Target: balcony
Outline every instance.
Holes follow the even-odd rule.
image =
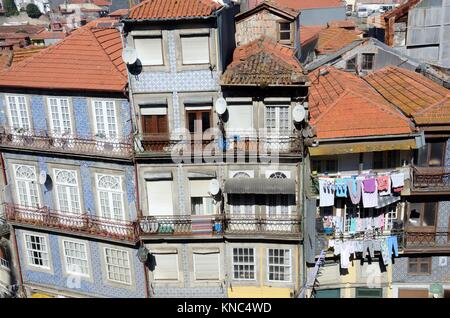
[[[404,248],[404,253],[423,253],[430,252],[428,253],[450,252],[450,233],[448,229],[439,229],[439,227],[436,231],[430,232],[415,232],[406,231],[402,233],[402,245]]]
[[[206,215],[202,216],[186,215],[172,215],[168,216],[144,216],[139,218],[138,225],[139,233],[140,237],[148,238],[167,237],[197,237],[195,236],[204,237],[214,237],[222,234],[222,219],[220,215]]]
[[[106,139],[101,136],[93,135],[66,135],[62,134],[58,135],[52,134],[44,130],[40,131],[36,130],[20,130],[7,127],[2,127],[0,130],[0,147],[9,148],[16,148],[56,153],[86,155],[92,155],[122,158],[130,158],[133,153],[132,140],[131,136],[125,137],[119,137],[111,139]]]
[[[225,218],[224,225],[225,235],[241,236],[250,235],[250,236],[257,235],[262,235],[270,237],[292,237],[292,236],[300,238],[301,230],[301,223],[299,215],[281,216],[274,216],[270,217],[264,216],[240,216],[229,214],[227,214]]]
[[[5,210],[7,219],[10,223],[60,231],[69,233],[99,237],[107,239],[122,241],[133,242],[137,242],[137,236],[135,222],[113,220],[92,216],[85,213],[80,215],[40,208],[26,207],[10,204],[5,204]]]
[[[438,167],[419,167],[415,166],[412,170],[413,170],[413,190],[417,192],[450,192],[450,167],[446,167],[442,166]]]

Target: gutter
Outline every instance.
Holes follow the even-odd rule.
[[[413,134],[391,135],[381,136],[377,136],[355,137],[350,137],[332,138],[318,139],[320,143],[327,142],[337,142],[342,141],[349,142],[358,141],[373,140],[377,139],[381,141],[384,139],[408,139],[422,136],[422,133],[414,133]]]

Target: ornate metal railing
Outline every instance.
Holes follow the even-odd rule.
[[[227,214],[224,221],[225,234],[254,234],[277,235],[284,235],[301,234],[301,224],[300,217],[296,215],[286,216],[275,216],[271,217],[261,216],[238,216],[230,214]]]
[[[27,207],[11,204],[5,204],[6,217],[11,222],[41,227],[52,228],[74,233],[82,233],[118,240],[136,242],[138,237],[136,229],[135,222],[107,219],[86,214],[70,214],[65,212],[50,210],[46,208],[39,208]]]
[[[132,139],[131,136],[123,137],[109,138],[99,135],[58,134],[43,130],[34,130],[14,129],[10,127],[2,127],[0,130],[0,146],[26,149],[52,151],[66,153],[88,154],[95,155],[105,155],[113,157],[127,158],[132,156],[133,151]]]
[[[185,236],[183,235],[194,236],[204,236],[217,235],[222,232],[222,218],[218,215],[197,216],[185,215],[173,215],[169,216],[144,216],[139,218],[138,222],[139,236],[174,236],[178,235]]]
[[[284,137],[276,136],[244,136],[231,134],[224,140],[220,138],[210,139],[212,140],[192,139],[188,140],[181,138],[177,139],[173,139],[167,134],[143,134],[139,137],[143,152],[154,152],[158,153],[171,152],[174,150],[178,150],[190,145],[193,152],[196,144],[198,148],[203,149],[207,146],[215,151],[225,152],[231,152],[235,151],[245,153],[264,153],[277,152],[282,153],[301,152],[301,140],[295,136],[288,136]]]
[[[416,166],[412,168],[413,174],[413,189],[416,191],[450,191],[450,167],[443,167],[445,166],[437,167],[418,167]]]
[[[445,229],[438,229],[434,232],[416,232],[406,231],[402,233],[402,239],[403,245],[406,250],[411,249],[427,249],[448,248],[450,251],[450,232]]]

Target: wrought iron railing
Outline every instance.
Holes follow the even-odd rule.
[[[446,229],[438,229],[433,232],[420,232],[404,231],[402,234],[402,244],[406,250],[409,249],[425,249],[448,248],[450,251],[450,232]]]
[[[131,157],[133,150],[132,140],[131,136],[121,137],[107,138],[101,135],[59,134],[44,130],[34,130],[14,129],[10,127],[2,127],[0,130],[0,146],[26,149],[52,151],[66,153],[71,153],[97,155],[125,158]]]
[[[166,216],[144,216],[138,219],[139,236],[175,236],[177,235],[200,236],[219,235],[222,231],[222,218],[218,215],[206,215],[201,216],[187,215],[170,215]]]
[[[108,219],[89,215],[87,213],[81,214],[72,214],[64,212],[51,210],[44,208],[25,207],[12,204],[6,204],[5,209],[7,219],[12,222],[40,227],[53,228],[74,233],[81,233],[104,237],[110,239],[137,242],[137,234],[135,222]]]
[[[413,174],[413,189],[416,191],[450,191],[450,167],[446,167],[442,166],[438,167],[418,167],[416,166],[412,168]]]
[[[230,234],[254,234],[279,235],[284,235],[301,234],[301,223],[299,215],[281,216],[240,216],[231,214],[227,214],[224,221],[224,225],[225,233]]]

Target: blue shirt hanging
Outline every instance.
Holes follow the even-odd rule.
[[[345,178],[341,178],[343,179],[336,178],[335,181],[335,186],[336,188],[335,193],[336,197],[340,197],[345,198],[347,197],[347,179]]]

